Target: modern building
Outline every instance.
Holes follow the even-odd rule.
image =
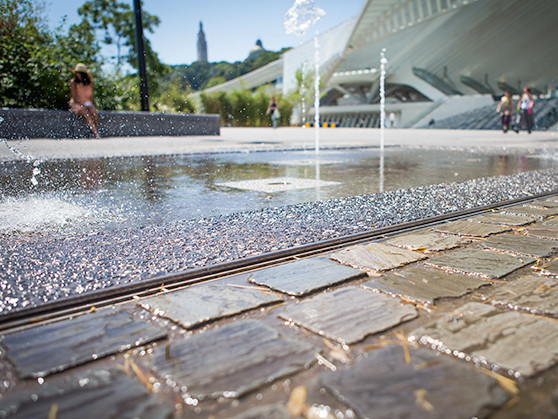
[[[207,63],[208,61],[207,48],[207,43],[205,38],[205,34],[203,30],[203,25],[201,21],[200,22],[200,23],[197,42],[197,57],[199,62],[203,62]]]
[[[517,96],[527,84],[536,95],[553,95],[558,84],[558,55],[555,44],[558,34],[558,1],[535,0],[365,0],[359,15],[318,36],[317,55],[314,40],[288,51],[278,60],[242,77],[212,88],[207,91],[230,90],[241,88],[253,88],[270,83],[287,95],[297,88],[295,74],[298,69],[314,69],[316,56],[321,78],[325,86],[322,93],[320,112],[322,122],[334,122],[342,126],[379,127],[379,111],[380,55],[383,48],[388,61],[386,67],[386,112],[396,114],[396,125],[400,127],[418,127],[471,110],[494,105],[494,101],[508,89]]]

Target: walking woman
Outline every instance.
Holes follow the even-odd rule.
[[[514,105],[513,100],[511,96],[511,92],[506,91],[504,97],[503,95],[500,102],[498,105],[496,112],[501,114],[501,123],[503,128],[503,132],[507,133],[511,123],[514,110]]]
[[[71,97],[69,103],[70,107],[70,111],[74,113],[78,116],[83,116],[88,125],[96,138],[100,138],[98,131],[98,116],[97,111],[93,103],[93,92],[94,86],[93,79],[84,63],[78,63],[73,71],[75,73],[75,77],[71,80],[70,85]]]
[[[523,94],[520,99],[519,106],[521,114],[521,120],[530,135],[534,126],[533,110],[534,102],[531,92],[530,87],[525,87]]]
[[[277,128],[278,124],[278,120],[280,117],[280,115],[277,102],[274,96],[271,96],[271,99],[269,105],[267,109],[266,114],[270,115],[272,120],[273,128]]]

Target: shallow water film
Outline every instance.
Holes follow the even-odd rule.
[[[304,202],[325,200],[434,184],[460,181],[555,167],[557,161],[541,156],[471,153],[442,150],[409,150],[393,148],[387,150],[383,159],[377,149],[322,151],[317,157],[314,152],[273,152],[239,153],[183,156],[56,160],[37,163],[22,161],[0,162],[0,232],[34,232],[55,231],[87,233],[210,217]]]

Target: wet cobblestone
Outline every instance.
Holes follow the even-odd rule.
[[[0,389],[0,417],[48,417],[55,408],[56,417],[96,417],[95,406],[106,404],[106,412],[122,417],[254,417],[335,418],[412,416],[417,417],[525,417],[526,410],[546,419],[558,416],[558,367],[556,307],[557,257],[552,239],[550,250],[531,258],[508,255],[483,244],[502,238],[516,246],[515,252],[525,254],[532,243],[525,240],[525,231],[543,228],[556,218],[547,214],[524,227],[504,228],[486,237],[462,240],[456,249],[415,246],[420,242],[440,243],[436,236],[453,238],[437,228],[386,238],[367,245],[372,252],[391,247],[396,252],[407,246],[420,255],[405,266],[361,266],[359,271],[319,256],[262,269],[174,291],[161,290],[160,295],[44,325],[40,324],[2,335],[0,342],[0,362],[5,378]],[[94,329],[82,323],[91,318],[102,336],[113,321],[123,343],[118,345],[87,335]],[[75,337],[34,341],[31,337],[59,327],[75,330]],[[72,341],[80,347],[75,353],[106,355],[85,363],[71,361]],[[13,340],[17,337],[34,353],[32,367],[28,367]],[[124,326],[127,321],[141,326],[140,339]],[[443,261],[459,261],[460,274],[450,271]],[[320,276],[339,267],[347,270],[320,281]],[[313,287],[296,284],[315,275]],[[126,321],[109,320],[116,313],[126,313]],[[48,353],[60,359],[51,365]],[[500,218],[501,226],[514,219]],[[425,234],[422,241],[414,235]],[[464,222],[479,223],[471,218]]]

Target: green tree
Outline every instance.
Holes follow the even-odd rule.
[[[309,111],[313,106],[313,99],[315,94],[314,75],[314,70],[305,71],[304,67],[300,67],[295,71],[296,87],[289,97],[292,102],[300,111],[303,120],[307,120]]]
[[[69,95],[68,83],[71,76],[71,70],[77,61],[86,62],[91,68],[100,68],[101,63],[98,58],[99,48],[95,41],[92,28],[86,24],[72,26],[68,35],[62,33],[62,25],[52,33],[45,24],[44,11],[44,4],[31,0],[0,0],[0,106],[47,108],[65,108]]]
[[[133,68],[137,70],[137,51],[135,35],[135,20],[133,8],[127,3],[116,0],[87,0],[78,10],[78,14],[83,18],[82,22],[90,24],[94,29],[104,33],[103,44],[108,45],[115,45],[117,50],[116,61],[117,73],[121,74],[124,62],[128,64]],[[160,19],[142,9],[142,18],[144,34],[144,45],[150,95],[156,96],[159,91],[159,79],[168,72],[169,68],[159,61],[158,55],[152,48],[149,39],[145,36],[145,32],[153,33],[154,28],[160,24]]]

